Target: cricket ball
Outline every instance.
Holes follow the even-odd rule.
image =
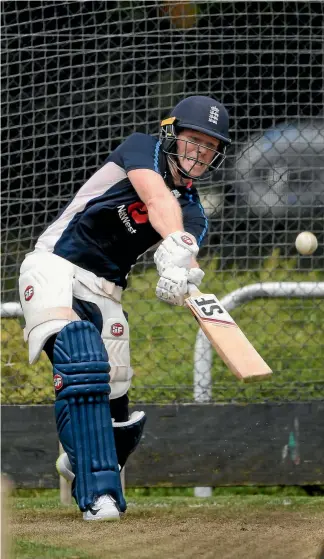
[[[306,231],[305,232],[301,232],[297,237],[295,243],[296,248],[299,253],[303,255],[310,255],[314,253],[318,246],[318,242],[316,237],[312,232]]]

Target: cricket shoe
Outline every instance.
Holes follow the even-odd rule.
[[[97,498],[89,509],[83,513],[83,519],[88,521],[99,520],[114,521],[120,519],[120,514],[115,501],[110,495],[104,495]],[[66,453],[62,453],[58,458],[56,462],[56,467],[59,474],[67,481],[71,483],[73,482],[75,476],[71,468],[71,465],[68,457]]]
[[[120,513],[117,507],[116,502],[110,495],[102,495],[96,499],[92,505],[83,514],[83,519],[87,521],[115,521],[120,520]]]
[[[115,501],[110,495],[103,495],[97,498],[88,510],[83,513],[83,520],[120,520],[120,514]],[[56,461],[56,468],[59,474],[72,484],[75,476],[72,471],[70,461],[66,452],[62,452]]]

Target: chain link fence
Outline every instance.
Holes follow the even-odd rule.
[[[2,7],[2,123],[3,140],[2,157],[3,192],[2,197],[2,303],[18,301],[17,282],[20,264],[43,230],[117,145],[135,130],[157,135],[159,122],[181,98],[194,94],[213,95],[224,103],[230,112],[233,143],[224,167],[215,173],[209,185],[200,188],[202,202],[209,219],[208,241],[201,252],[201,264],[206,273],[203,289],[221,298],[246,285],[263,282],[320,282],[324,280],[324,200],[323,23],[324,2],[291,2],[97,1],[6,1]],[[213,358],[211,398],[216,401],[302,400],[324,398],[324,302],[315,295],[307,298],[259,299],[236,308],[231,314],[274,371],[273,379],[262,385],[241,386],[217,356]],[[194,347],[198,329],[187,310],[165,306],[155,299],[156,274],[150,250],[135,264],[123,303],[131,325],[132,365],[136,373],[130,399],[137,402],[189,402],[193,400]],[[19,318],[2,319],[2,403],[47,403],[54,400],[51,369],[44,355],[35,367],[29,366]],[[298,256],[294,244],[297,234],[305,229],[315,232],[320,246],[312,256]]]

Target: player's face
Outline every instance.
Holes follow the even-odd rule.
[[[179,162],[184,171],[190,174],[193,178],[201,176],[212,162],[216,154],[220,141],[204,133],[193,130],[186,129],[177,134],[177,153],[179,157]]]

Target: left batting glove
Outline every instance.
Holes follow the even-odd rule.
[[[188,282],[195,284],[198,288],[204,276],[204,272],[198,268],[192,268],[189,272],[186,268],[174,267],[172,268],[166,268],[160,278],[156,288],[156,296],[161,300],[169,304],[180,306],[183,306],[185,300],[185,296],[188,292]]]

